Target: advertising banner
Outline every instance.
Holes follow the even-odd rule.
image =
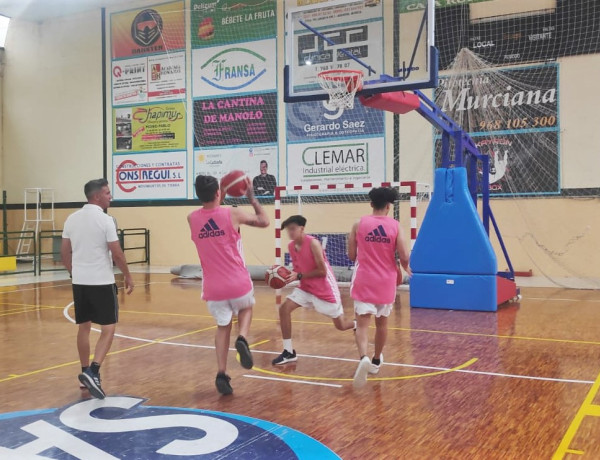
[[[557,15],[553,12],[551,13],[525,16],[482,21],[470,24],[468,32],[468,47],[488,62],[498,65],[506,65],[536,61],[554,60],[558,54]]]
[[[185,99],[185,52],[177,52],[168,54],[114,61],[112,63],[112,84],[113,106],[128,105],[137,103],[154,102],[164,100]]]
[[[163,199],[187,199],[186,168],[186,159],[187,155],[185,151],[178,152],[122,155],[113,156],[113,194],[116,200]]]
[[[127,107],[113,108],[113,127],[114,137],[113,150],[116,154],[121,153],[151,151],[182,150],[186,148],[186,119],[185,104],[181,102],[170,103]]]
[[[111,14],[111,36],[112,58],[123,58],[148,54],[162,53],[185,49],[185,30],[184,1],[180,1],[153,6],[149,8],[139,9]]]
[[[194,48],[227,44],[238,42],[250,41],[264,38],[275,37],[277,21],[276,13],[277,9],[277,0],[246,0],[242,2],[217,2],[213,0],[191,0],[191,31],[192,47]]]
[[[494,194],[539,194],[556,193],[560,192],[559,155],[558,65],[548,65],[501,70],[504,77],[483,73],[440,79],[440,84],[435,93],[435,100],[445,113],[456,120],[462,120],[463,128],[470,132],[481,153],[490,156],[490,192]],[[440,165],[441,141],[437,138],[435,147],[436,155],[436,164]]]
[[[198,100],[194,100],[194,146],[214,146],[273,143],[277,142],[277,92],[259,94]]]
[[[236,169],[244,171],[253,181],[256,196],[272,196],[278,182],[276,178],[278,160],[277,145],[265,146],[237,147],[214,149],[197,149],[194,153],[194,176],[199,174],[210,175],[220,178],[232,170]]]
[[[215,95],[225,95],[243,92],[253,92],[273,90],[276,88],[277,71],[276,62],[276,39],[271,39],[233,45],[221,46],[208,49],[196,49],[192,51],[193,98]]]
[[[357,103],[352,109],[331,107],[328,101],[312,101],[291,104],[287,105],[287,138],[289,142],[309,142],[322,139],[357,137],[363,137],[384,134],[384,111],[369,108]]]
[[[399,13],[405,13],[415,11],[423,10],[426,8],[427,4],[426,0],[398,0],[398,7]],[[487,1],[491,0],[436,0],[435,2],[436,8],[441,8],[454,6],[461,5],[465,5]]]
[[[373,182],[380,182],[385,180],[385,163],[382,159],[385,154],[385,142],[383,138],[336,140],[324,142],[293,144],[288,145],[287,166],[287,183],[297,185],[320,183]]]

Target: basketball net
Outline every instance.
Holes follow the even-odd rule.
[[[364,76],[362,71],[352,70],[329,70],[318,73],[317,78],[320,85],[329,95],[329,101],[331,106],[338,108],[353,108],[356,92],[362,89]]]

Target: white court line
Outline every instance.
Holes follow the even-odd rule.
[[[467,369],[462,369],[458,370],[453,370],[453,372],[500,377],[555,382],[562,383],[593,384],[595,381],[571,379],[566,379],[546,377],[523,375],[478,371]],[[119,334],[114,334],[117,337],[143,342],[185,347],[207,349],[215,350],[214,346],[173,342],[167,342]],[[453,368],[399,363],[394,363],[384,362],[383,365],[390,366],[412,368],[442,371],[447,371]],[[298,354],[299,357],[357,363],[360,360],[354,359],[304,354]],[[76,321],[68,315],[68,309],[74,304],[71,302],[63,309],[63,316],[72,323]],[[253,349],[252,353],[258,353],[275,355],[279,355],[281,352],[258,350]],[[91,329],[97,332],[101,331],[95,327]],[[235,348],[230,348],[230,351],[235,351]]]
[[[342,385],[338,384],[323,383],[310,381],[306,381],[293,379],[289,379],[272,377],[245,374],[242,376],[249,378],[268,380],[295,383],[314,385],[324,386],[329,387],[342,388]]]
[[[530,297],[525,298],[528,300],[550,301],[572,302],[600,302],[600,299],[575,299],[553,298],[546,298]]]

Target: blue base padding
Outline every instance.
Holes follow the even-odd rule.
[[[410,282],[410,307],[423,308],[481,311],[497,311],[497,286],[496,275],[467,275],[445,274],[431,274],[413,273]]]
[[[435,187],[411,255],[410,265],[413,273],[426,273],[476,275],[495,275],[497,271],[497,262],[495,254],[469,191],[466,171],[464,167],[450,169],[438,168],[435,173]]]

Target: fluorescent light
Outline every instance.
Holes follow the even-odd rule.
[[[4,48],[7,34],[10,21],[10,19],[11,18],[0,15],[0,48]]]

